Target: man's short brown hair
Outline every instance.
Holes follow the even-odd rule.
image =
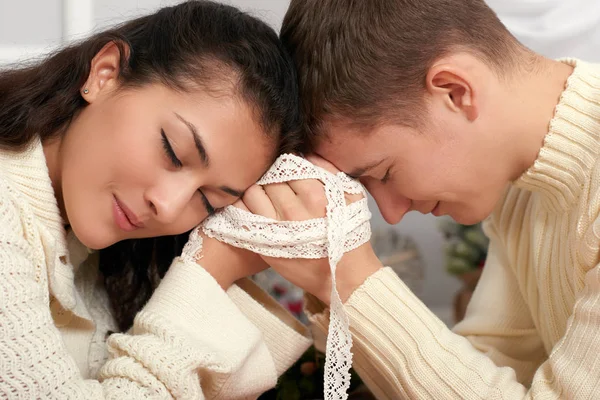
[[[351,126],[373,127],[385,120],[411,126],[418,125],[427,72],[436,60],[453,50],[471,51],[500,73],[509,68],[520,46],[483,0],[292,0],[282,26],[281,37],[294,59],[298,70],[302,108],[309,142],[315,141],[324,122],[340,120]]]

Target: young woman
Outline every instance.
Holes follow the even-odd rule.
[[[298,116],[296,80],[292,64],[271,28],[234,8],[206,1],[189,1],[97,34],[38,63],[0,71],[0,398],[248,398],[274,385],[277,377],[310,344],[305,332],[249,282],[231,283],[265,266],[247,254],[206,239],[200,266],[190,254],[180,255],[189,231],[213,212],[232,203],[264,173],[279,152],[293,148]]]

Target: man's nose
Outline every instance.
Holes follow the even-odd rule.
[[[381,214],[386,222],[393,225],[399,223],[406,213],[410,210],[411,204],[411,200],[390,190],[385,186],[376,182],[363,182],[366,188],[374,199]]]

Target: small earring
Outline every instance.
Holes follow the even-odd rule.
[[[84,94],[88,94],[89,92],[89,91],[86,87],[83,91]]]

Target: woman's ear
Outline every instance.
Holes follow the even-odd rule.
[[[113,40],[105,45],[94,57],[91,62],[90,72],[85,84],[81,89],[81,93],[84,99],[89,103],[93,103],[97,98],[115,90],[118,85],[118,79],[120,71],[121,56],[126,57],[128,54],[121,54],[119,47]],[[124,45],[122,46],[125,50],[129,50]]]

